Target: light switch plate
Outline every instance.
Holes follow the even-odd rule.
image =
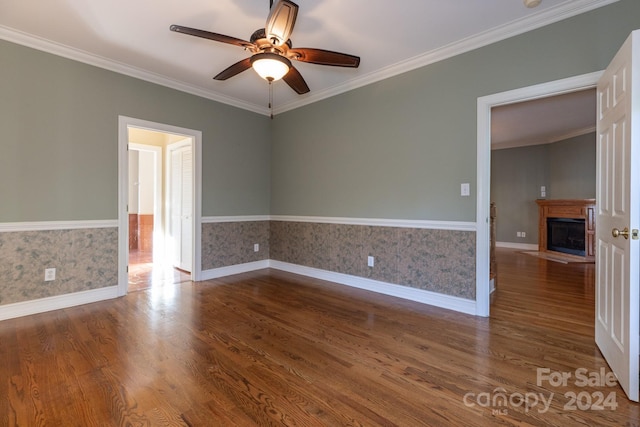
[[[460,192],[461,196],[469,196],[470,194],[470,184],[468,183],[462,183],[460,188]]]

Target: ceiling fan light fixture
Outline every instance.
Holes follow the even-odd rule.
[[[282,79],[289,71],[292,66],[291,62],[287,58],[275,53],[266,52],[264,53],[259,53],[252,56],[250,60],[253,68],[262,78],[268,81],[276,81]]]

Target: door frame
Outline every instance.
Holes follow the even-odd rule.
[[[185,136],[185,138],[192,138],[193,144],[193,197],[192,252],[193,250],[191,280],[196,281],[201,280],[201,217],[202,195],[202,131],[196,130],[119,115],[118,120],[118,296],[126,296],[128,289],[128,259],[129,255],[128,244],[128,161],[128,146],[129,140],[128,131],[130,127]]]
[[[478,98],[477,103],[477,175],[476,262],[476,315],[486,317],[490,315],[490,299],[489,256],[490,234],[489,230],[490,200],[491,138],[491,109],[494,107],[564,94],[587,89],[595,88],[604,71],[595,72],[498,93]]]

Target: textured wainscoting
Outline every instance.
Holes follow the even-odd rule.
[[[471,300],[475,299],[475,257],[476,233],[472,231],[342,224],[286,221],[270,221],[270,259],[415,288]],[[367,259],[370,255],[375,257],[375,267],[367,267]]]
[[[107,228],[87,228],[17,231],[0,232],[0,305],[15,303],[97,289],[117,285],[118,275],[118,231],[116,226]],[[44,270],[51,267],[56,268],[56,280],[49,282],[44,282]]]
[[[237,265],[246,264],[269,259],[270,253],[270,242],[269,221],[264,220],[256,221],[238,221],[204,222],[202,226],[202,271]],[[259,251],[255,253],[254,248],[255,243],[259,244]]]

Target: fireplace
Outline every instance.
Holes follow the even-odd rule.
[[[585,219],[565,218],[557,218],[549,217],[547,220],[547,249],[550,250],[580,256],[585,256]]]
[[[539,206],[539,224],[538,243],[539,251],[544,252],[548,251],[559,252],[582,257],[586,262],[593,262],[595,258],[595,199],[552,199],[550,200],[537,200],[536,202]]]

